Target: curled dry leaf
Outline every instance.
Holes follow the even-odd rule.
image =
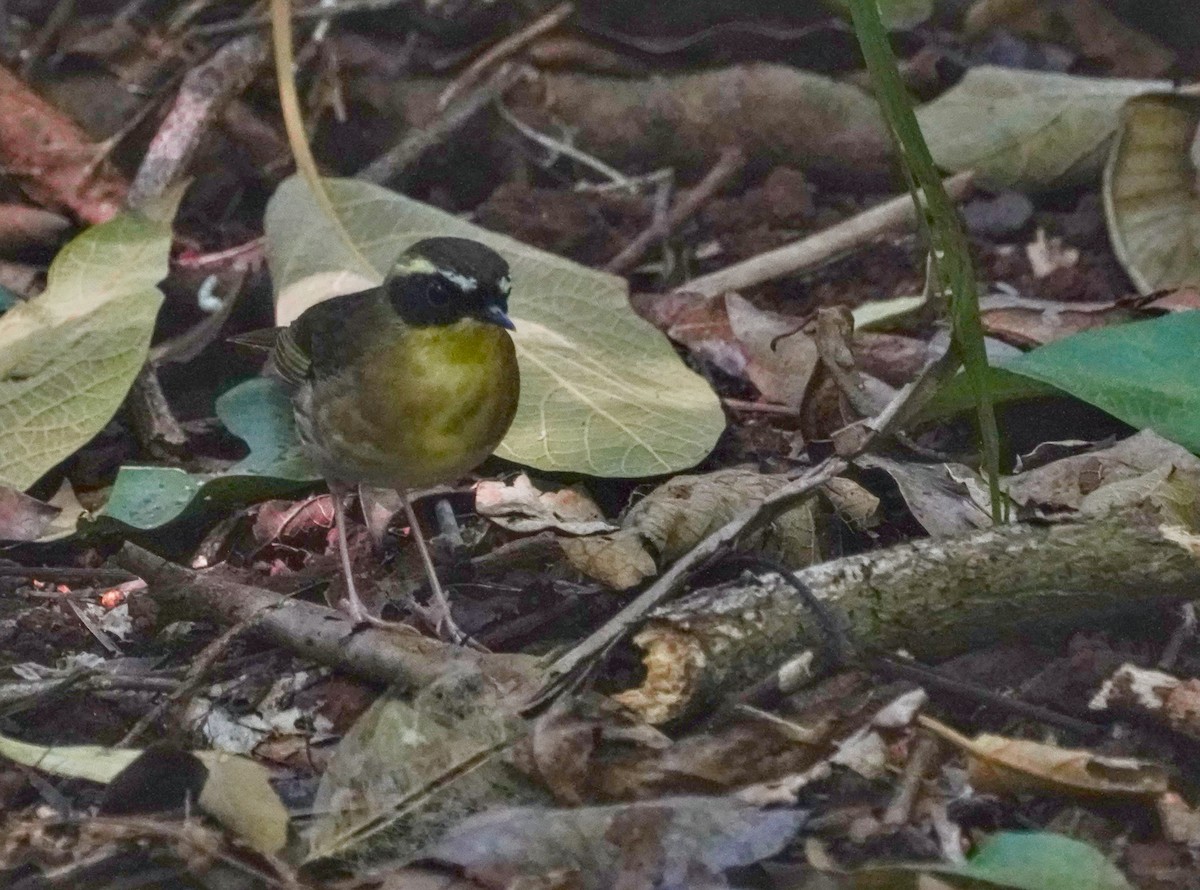
[[[58,509],[11,487],[0,485],[0,541],[33,541],[41,537],[60,513]]]
[[[552,530],[570,535],[589,535],[618,530],[618,526],[608,522],[600,509],[582,487],[577,485],[548,491],[538,490],[526,474],[521,473],[510,483],[486,480],[476,485],[475,502],[476,511],[496,524],[511,531],[528,534],[548,530]]]
[[[803,329],[798,319],[759,309],[739,295],[731,293],[724,297],[732,333],[742,345],[748,358],[745,374],[767,400],[795,408],[801,407],[810,382],[820,358],[816,343]]]
[[[525,783],[497,750],[506,740],[520,735],[525,729],[501,701],[501,692],[472,670],[448,664],[445,675],[419,692],[409,703],[389,695],[378,698],[341,740],[321,779],[313,808],[320,814],[309,835],[309,859],[351,853],[359,859],[383,854],[399,860],[416,854],[423,846],[466,815],[490,805],[544,802],[544,794]],[[437,787],[441,781],[470,764],[474,765],[445,787]],[[430,788],[437,788],[437,794],[424,795]]]
[[[1002,794],[1036,793],[1077,798],[1153,798],[1169,790],[1166,770],[1157,764],[1130,758],[1109,758],[1081,749],[1067,749],[1042,743],[981,733],[972,739],[931,718],[923,716],[918,719],[923,726],[967,753],[970,782],[978,791]]]
[[[108,748],[94,745],[46,747],[0,736],[0,755],[26,766],[59,776],[82,779],[107,785],[137,772],[139,778],[127,786],[154,799],[146,801],[125,801],[135,810],[184,808],[186,801],[162,800],[159,794],[164,785],[181,790],[178,780],[179,757],[196,758],[200,764],[196,771],[201,784],[196,800],[200,808],[263,853],[277,853],[286,843],[289,818],[286,808],[269,783],[270,774],[263,766],[246,758],[220,751],[177,752],[164,758],[161,747],[144,750]],[[155,771],[168,760],[173,770],[167,781]]]
[[[1068,456],[1011,477],[1005,483],[1005,492],[1018,506],[1046,512],[1081,511],[1090,497],[1093,510],[1097,508],[1102,497],[1114,507],[1117,501],[1098,493],[1107,486],[1144,480],[1145,484],[1134,489],[1125,488],[1120,491],[1126,503],[1142,499],[1165,479],[1163,473],[1175,469],[1200,486],[1200,460],[1186,449],[1147,429],[1106,448]]]
[[[1103,685],[1089,705],[1094,710],[1110,709],[1116,713],[1136,715],[1140,719],[1152,721],[1193,738],[1200,739],[1200,680],[1193,678],[1184,679],[1164,672],[1140,667],[1128,663],[1121,666]]]
[[[865,455],[855,460],[859,465],[884,472],[895,482],[913,517],[932,537],[949,537],[991,527],[990,502],[984,481],[970,468],[960,464],[934,465],[899,461],[879,455]]]
[[[725,373],[745,379],[752,383],[767,400],[797,408],[801,406],[820,358],[814,339],[807,333],[802,319],[760,309],[736,293],[711,296],[682,292],[644,297],[634,300],[639,313],[663,330],[668,336]]]
[[[1002,294],[993,294],[981,299],[980,306],[985,332],[1006,342],[1024,348],[1032,348],[1082,331],[1130,320],[1135,317],[1132,310],[1115,302],[1098,303],[1083,303],[1034,300]]]
[[[1200,200],[1195,137],[1200,120],[1200,98],[1180,95],[1149,95],[1131,99],[1125,107],[1120,130],[1112,148],[1104,174],[1103,195],[1110,239],[1116,256],[1141,293],[1200,283]]]
[[[608,890],[615,887],[654,887],[663,890],[727,886],[722,874],[729,868],[751,865],[780,851],[793,838],[807,817],[801,810],[763,810],[726,797],[676,797],[653,802],[569,809],[505,808],[477,815],[454,827],[424,854],[428,858],[455,866],[469,876],[496,890],[518,886],[542,886],[551,875],[560,881],[552,886],[567,886],[581,890]]]
[[[620,530],[609,535],[563,540],[561,544],[570,562],[580,571],[617,589],[626,589],[652,576],[692,549],[696,544],[740,513],[751,508],[789,482],[785,476],[768,475],[741,468],[731,468],[699,476],[677,476],[655,489],[626,513]],[[808,502],[783,514],[750,545],[774,554],[791,566],[802,567],[823,559],[825,543],[816,508]]]
[[[712,296],[682,291],[676,291],[664,294],[633,294],[630,301],[638,313],[665,333],[668,337],[686,347],[693,354],[733,377],[744,378],[748,359],[744,348],[734,335],[726,308],[726,297],[722,294]]]

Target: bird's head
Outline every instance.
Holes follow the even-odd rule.
[[[514,326],[506,313],[511,284],[508,264],[498,253],[477,241],[454,237],[433,237],[416,242],[398,258],[383,285],[394,309],[406,323],[417,326],[448,325],[466,319],[474,319],[513,330]]]

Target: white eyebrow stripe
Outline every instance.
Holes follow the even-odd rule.
[[[497,285],[500,292],[507,295],[511,290],[511,279],[507,275],[498,280]]]
[[[465,292],[472,292],[478,288],[478,282],[475,278],[444,269],[439,269],[438,272],[445,278]]]

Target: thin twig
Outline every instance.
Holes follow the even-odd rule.
[[[722,398],[722,403],[732,410],[743,412],[766,414],[794,418],[801,417],[801,411],[790,406],[767,402],[758,402],[732,398]]]
[[[187,435],[169,405],[156,370],[149,363],[142,368],[125,399],[135,438],[148,453],[155,456],[167,456],[181,452],[187,443]]]
[[[618,170],[597,158],[566,142],[542,133],[526,124],[510,112],[501,102],[497,107],[503,119],[527,138],[551,152],[563,155],[595,171],[623,189],[635,192],[636,186],[633,181]]]
[[[162,194],[184,171],[211,125],[229,103],[248,86],[268,59],[266,40],[256,35],[248,35],[229,42],[203,63],[191,69],[183,78],[173,106],[152,141],[130,189],[128,200],[130,205],[136,207]]]
[[[562,2],[521,30],[503,39],[484,52],[473,62],[442,93],[438,101],[438,108],[443,111],[460,94],[473,87],[486,76],[487,72],[519,53],[535,40],[557,27],[574,12],[574,3]]]
[[[900,784],[881,820],[884,825],[893,826],[901,826],[908,822],[918,797],[925,774],[936,759],[940,747],[938,739],[931,735],[919,734],[904,769]]]
[[[137,579],[137,576],[122,569],[108,567],[86,568],[82,567],[28,566],[4,563],[0,565],[0,579],[10,578],[25,580],[55,581],[68,584],[114,585]]]
[[[336,7],[326,7],[314,4],[311,8],[292,10],[291,19],[297,22],[315,19],[324,20],[364,12],[384,11],[399,6],[408,4],[412,0],[341,0]],[[195,38],[206,38],[265,27],[271,23],[270,15],[244,15],[233,19],[195,26],[189,29],[189,36]]]
[[[115,747],[120,748],[128,747],[171,706],[196,690],[204,678],[218,660],[228,649],[237,637],[259,624],[267,612],[288,601],[289,597],[282,597],[278,602],[264,605],[223,632],[206,646],[198,655],[191,659],[191,663],[183,682],[166,697],[162,699],[149,711],[141,716]]]
[[[876,673],[913,682],[925,687],[991,706],[1050,725],[1059,727],[1086,737],[1105,732],[1107,728],[1099,724],[1081,720],[1043,707],[1005,696],[973,683],[954,679],[932,668],[887,657],[873,659],[871,666]]]
[[[604,270],[616,274],[622,274],[634,267],[654,244],[663,240],[690,218],[728,181],[742,169],[746,162],[746,155],[738,148],[726,148],[721,154],[718,160],[703,179],[693,188],[685,192],[662,219],[657,219],[605,265]]]
[[[906,193],[867,210],[812,236],[756,256],[716,272],[693,279],[682,286],[678,290],[711,296],[756,285],[783,276],[813,268],[855,249],[883,234],[914,225],[916,218],[915,206],[910,195]],[[961,200],[972,188],[974,177],[973,171],[964,171],[945,180],[944,185],[947,193],[953,200]]]
[[[29,81],[33,79],[41,62],[48,53],[62,31],[70,21],[75,11],[75,0],[58,0],[38,32],[22,64],[21,75],[24,80]]]
[[[501,67],[490,79],[458,100],[434,122],[411,133],[396,145],[372,161],[357,174],[357,178],[378,184],[403,184],[404,177],[433,149],[447,142],[466,125],[503,96],[521,77],[520,67],[515,65]]]

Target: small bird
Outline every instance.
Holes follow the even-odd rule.
[[[465,638],[455,625],[407,492],[455,480],[478,465],[499,446],[515,415],[519,394],[519,374],[507,305],[511,284],[509,266],[497,252],[474,240],[435,236],[415,243],[396,260],[382,285],[362,292],[328,299],[305,310],[291,325],[277,330],[267,369],[290,387],[299,437],[304,449],[328,483],[333,496],[339,553],[347,587],[348,611],[356,621],[378,623],[358,597],[346,542],[345,497],[358,483],[398,490],[432,589],[438,631],[461,643]]]

